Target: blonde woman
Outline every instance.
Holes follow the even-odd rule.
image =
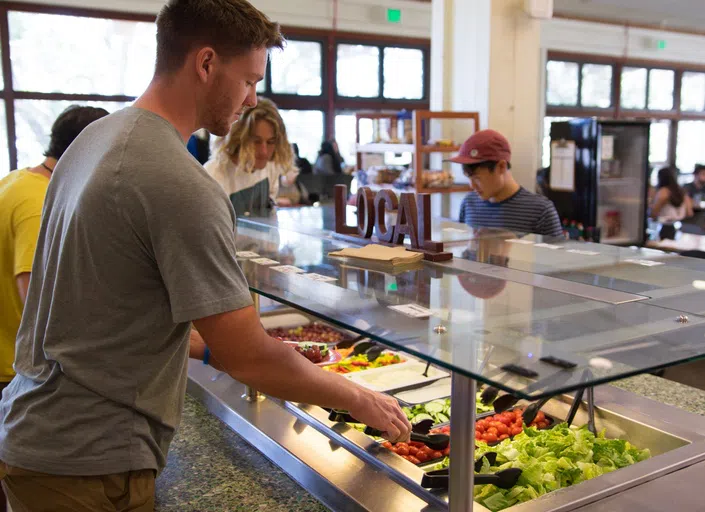
[[[215,141],[215,154],[205,165],[206,170],[221,186],[229,196],[238,216],[248,215],[252,212],[260,212],[274,205],[288,206],[299,201],[298,192],[288,197],[278,197],[280,193],[280,186],[296,191],[295,184],[297,173],[293,151],[287,137],[286,128],[275,104],[267,99],[259,98],[257,106],[246,111],[232,127],[228,135]]]

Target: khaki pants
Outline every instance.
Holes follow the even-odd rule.
[[[111,475],[81,477],[48,475],[12,467],[0,462],[0,477],[3,489],[8,499],[13,512],[152,512],[154,508],[155,474],[154,470],[143,470]]]

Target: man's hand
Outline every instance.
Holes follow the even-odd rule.
[[[368,426],[384,432],[384,437],[393,443],[409,441],[412,426],[396,400],[390,396],[362,389],[360,394],[359,401],[348,411],[354,418]]]

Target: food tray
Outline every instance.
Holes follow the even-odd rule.
[[[413,362],[417,361],[413,359],[408,356],[408,355],[388,350],[384,350],[381,354],[393,354],[399,356],[402,360],[402,362],[397,363],[382,367],[374,368],[364,368],[355,372],[349,373],[338,373],[347,378],[349,378],[354,375],[364,374],[385,370],[389,368],[397,367],[408,364],[409,362]],[[340,362],[341,363],[345,363],[348,358],[344,356]]]
[[[329,352],[327,357],[320,362],[314,364],[321,366],[326,366],[340,362],[342,358],[341,354],[333,348],[329,348]],[[285,340],[282,342],[294,349],[301,343],[309,343],[307,342],[303,342],[287,341]],[[320,346],[325,346],[325,343],[321,343]]]
[[[420,361],[408,360],[406,362],[385,367],[354,373],[343,375],[347,378],[358,384],[378,392],[391,392],[404,389],[421,384],[434,382],[450,375],[447,372],[431,366],[428,371],[428,377],[424,377],[423,374],[426,368],[426,363]],[[404,375],[404,379],[397,377],[400,381],[392,382],[393,374]],[[385,380],[390,381],[385,383]]]
[[[400,402],[410,406],[426,404],[434,400],[445,399],[451,396],[451,378],[444,378],[427,385],[404,391],[399,391],[394,393],[394,397]],[[423,396],[425,392],[427,396]]]
[[[328,328],[341,334],[344,338],[340,341],[334,342],[325,342],[330,347],[343,343],[352,341],[360,338],[357,334],[338,328],[317,320],[314,322],[307,317],[299,313],[283,313],[281,314],[269,315],[261,317],[261,322],[265,330],[275,329],[279,328],[284,329],[289,329],[301,326],[307,326],[313,323],[321,324]],[[301,340],[303,341],[318,342],[314,340]]]

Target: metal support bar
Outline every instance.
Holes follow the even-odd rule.
[[[264,395],[262,395],[255,389],[249,386],[245,386],[245,393],[240,397],[248,402],[259,402],[265,399]],[[258,315],[260,311],[260,295],[254,292],[251,292],[251,296],[253,301],[253,305]]]
[[[452,378],[452,392],[451,401],[453,405],[453,412],[451,416],[451,430],[452,434],[450,474],[449,507],[449,512],[471,512],[473,508],[475,428],[476,406],[476,381],[454,371]]]

